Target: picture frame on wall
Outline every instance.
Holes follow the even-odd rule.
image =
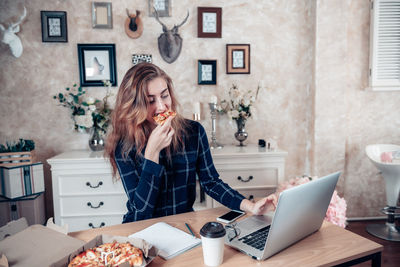
[[[112,14],[112,3],[110,2],[92,2],[92,26],[93,28],[102,29],[112,29],[113,27]]]
[[[156,9],[159,17],[170,17],[171,15],[171,1],[173,0],[148,0],[149,14],[150,17],[155,17],[155,13],[154,8]]]
[[[198,60],[198,84],[201,85],[215,85],[217,82],[217,60]]]
[[[201,38],[221,38],[222,34],[222,8],[216,7],[198,7],[198,37]]]
[[[226,68],[227,74],[250,74],[250,44],[227,44],[226,47]]]
[[[67,23],[67,12],[63,11],[41,11],[41,20],[42,38],[42,42],[68,42]]]
[[[116,86],[117,82],[116,61],[115,44],[78,44],[78,54],[79,64],[80,82],[81,86],[103,86],[103,80],[109,80],[112,86]]]

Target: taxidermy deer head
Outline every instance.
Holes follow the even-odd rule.
[[[7,29],[1,24],[0,25],[0,29],[3,33],[3,35],[2,42],[8,45],[9,45],[12,55],[16,57],[16,58],[20,57],[23,51],[23,47],[20,38],[16,35],[20,30],[20,26],[19,26],[26,16],[26,9],[24,6],[24,10],[23,13],[17,22],[13,23],[10,23]]]
[[[134,14],[130,14],[127,8],[126,10],[128,18],[125,21],[125,31],[127,35],[131,38],[135,39],[141,36],[141,35],[143,31],[143,25],[142,21],[139,16],[140,15],[140,11],[138,10],[136,10],[136,15]]]
[[[179,27],[183,25],[187,20],[189,16],[189,10],[186,17],[179,25],[174,25],[173,29],[168,29],[165,24],[162,23],[159,18],[158,13],[155,8],[155,18],[162,26],[163,33],[158,37],[158,45],[159,51],[162,57],[167,63],[171,63],[175,61],[178,57],[180,53],[182,46],[182,39],[178,33]]]

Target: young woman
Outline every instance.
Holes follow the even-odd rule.
[[[248,200],[221,180],[213,164],[207,137],[204,128],[197,122],[185,119],[178,113],[175,117],[169,117],[163,125],[159,125],[154,121],[153,117],[169,110],[176,111],[178,106],[171,78],[162,70],[154,64],[146,63],[140,63],[128,70],[120,86],[117,96],[115,108],[112,115],[112,130],[107,140],[105,153],[110,159],[113,169],[113,175],[116,176],[118,170],[128,197],[127,205],[128,213],[124,216],[123,223],[193,211],[196,192],[196,173],[204,191],[213,198],[231,209],[247,211],[256,214],[263,214],[275,208],[276,200],[275,196],[271,195],[254,203]]]

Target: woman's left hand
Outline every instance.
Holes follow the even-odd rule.
[[[277,202],[277,198],[275,194],[271,194],[271,195],[261,199],[254,203],[246,199],[243,200],[241,204],[241,210],[247,211],[252,213],[255,215],[264,215],[267,213],[276,209]]]

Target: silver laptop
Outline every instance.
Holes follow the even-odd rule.
[[[294,243],[318,230],[321,226],[341,172],[337,172],[312,181],[286,190],[281,193],[278,202],[275,212],[270,215],[252,216],[244,219],[238,222],[234,229],[228,228],[225,243],[249,255],[254,259],[263,260],[286,248]],[[235,230],[238,235],[234,234]]]

